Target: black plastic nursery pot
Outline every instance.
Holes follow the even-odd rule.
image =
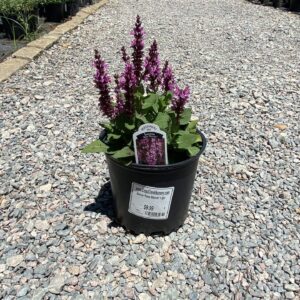
[[[79,10],[79,6],[80,0],[71,0],[73,1],[68,1],[66,4],[66,11],[68,16],[72,16],[76,15],[76,14]]]
[[[0,33],[3,32],[4,32],[3,22],[1,18],[1,14],[0,17]]]
[[[65,3],[50,3],[52,4],[47,4],[45,7],[45,11],[44,11],[46,19],[46,21],[51,22],[60,22],[64,19],[65,15]]]
[[[138,234],[142,233],[146,234],[159,233],[167,234],[179,228],[184,222],[187,216],[191,196],[200,155],[204,152],[207,142],[205,137],[199,130],[202,140],[202,146],[197,155],[178,163],[160,166],[153,166],[133,164],[129,166],[125,166],[110,156],[106,155],[110,176],[111,186],[113,197],[113,203],[116,219],[116,221],[128,229]]]
[[[300,1],[298,0],[290,0],[290,8],[292,11],[296,11],[300,12]]]
[[[45,17],[45,6],[43,4],[39,4],[38,7],[38,13],[40,17]]]
[[[283,0],[273,0],[273,5],[275,8],[279,8],[283,6],[284,2]]]

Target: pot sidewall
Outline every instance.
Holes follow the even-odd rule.
[[[199,158],[203,152],[206,145],[206,137],[200,132],[204,145],[197,155],[177,164],[172,164],[164,166],[148,166],[136,165],[126,166],[120,163],[115,159],[108,155],[106,155],[110,176],[111,186],[113,197],[113,203],[116,219],[119,223],[135,233],[143,233],[148,234],[161,232],[167,234],[175,230],[183,224],[187,216],[198,164]],[[146,219],[133,214],[128,211],[131,194],[131,189],[133,183],[151,187],[162,188],[169,188],[174,187],[174,191],[170,207],[168,218],[165,220]]]

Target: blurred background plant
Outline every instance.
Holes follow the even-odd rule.
[[[260,4],[274,6],[272,7],[279,8],[285,8],[290,10],[293,11],[299,12],[300,10],[300,0],[248,0],[248,1]]]

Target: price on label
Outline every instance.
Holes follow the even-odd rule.
[[[161,188],[146,186],[136,183],[132,183],[131,193],[128,211],[133,214],[144,218],[151,219],[159,219],[163,220],[168,218],[170,208],[174,191],[174,187],[167,187]]]

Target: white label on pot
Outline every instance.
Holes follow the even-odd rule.
[[[131,192],[128,212],[143,218],[149,219],[164,220],[168,218],[170,208],[173,194],[175,187],[166,187],[162,188],[146,186],[132,182]]]

